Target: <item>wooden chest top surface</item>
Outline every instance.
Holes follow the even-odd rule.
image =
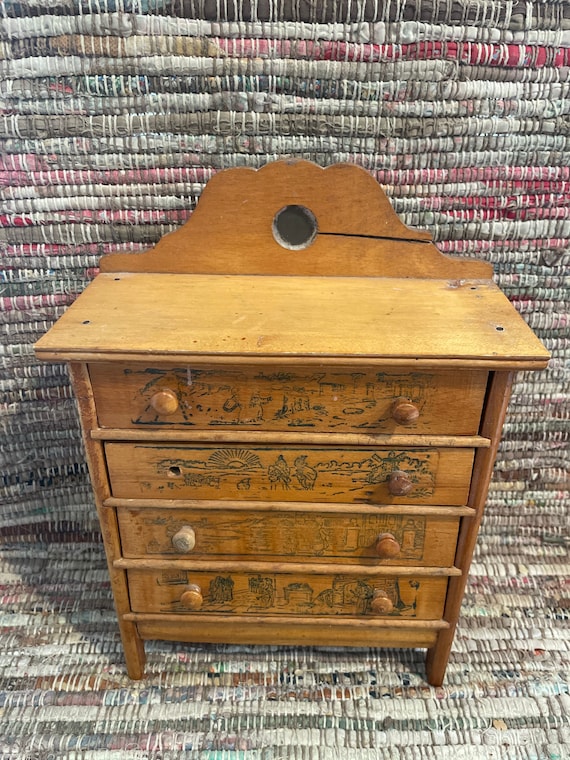
[[[366,277],[331,277],[134,273],[100,274],[36,347],[37,356],[49,360],[147,360],[153,356],[187,360],[239,357],[255,360],[295,357],[311,359],[376,359],[418,366],[422,361],[452,366],[456,363],[489,366],[543,367],[549,355],[495,284],[486,280],[457,280]]]

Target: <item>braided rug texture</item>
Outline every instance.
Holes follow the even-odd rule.
[[[560,760],[570,757],[568,534],[568,239],[570,231],[570,4],[564,0],[366,0],[5,0],[0,6],[0,139],[1,355],[0,758],[194,758],[456,760]],[[522,374],[516,384],[445,687],[432,689],[424,681],[423,652],[275,647],[192,646],[150,642],[147,680],[136,684],[126,677],[74,405],[64,367],[36,363],[31,345],[84,289],[104,252],[144,250],[187,220],[206,182],[219,168],[255,166],[290,155],[325,165],[343,160],[360,164],[377,177],[405,224],[430,229],[442,252],[492,261],[498,282],[554,355],[547,372]]]

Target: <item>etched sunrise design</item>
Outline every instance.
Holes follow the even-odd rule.
[[[249,450],[243,449],[221,449],[214,452],[208,459],[206,463],[206,467],[227,470],[244,470],[259,469],[263,466],[258,456]]]

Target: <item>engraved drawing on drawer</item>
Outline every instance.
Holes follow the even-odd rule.
[[[415,503],[449,505],[466,504],[473,457],[473,449],[430,448],[398,450],[367,447],[351,448],[284,446],[222,446],[189,444],[107,443],[105,447],[113,495],[120,498],[219,499],[320,502],[367,501],[374,503]]]
[[[102,364],[89,366],[101,425],[105,427],[146,428],[219,428],[247,430],[365,432],[401,432],[463,434],[473,434],[477,432],[487,376],[485,371],[450,372],[429,370],[413,372],[321,367],[317,369],[268,367],[186,368],[119,366]]]
[[[185,556],[201,559],[207,558],[232,559],[247,555],[249,559],[316,562],[328,559],[346,563],[359,559],[369,564],[448,566],[453,564],[459,518],[428,518],[419,515],[337,514],[322,512],[286,512],[168,509],[118,509],[123,556],[133,558],[149,556]]]
[[[141,570],[128,570],[133,611],[172,613],[211,613],[305,615],[364,616],[369,617],[382,616],[427,619],[441,618],[448,577],[387,577],[377,578],[338,574],[306,575],[298,573],[198,572],[183,570],[152,572]]]

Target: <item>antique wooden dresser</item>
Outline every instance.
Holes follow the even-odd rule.
[[[493,282],[490,264],[447,258],[436,249],[428,233],[405,228],[372,176],[356,166],[336,165],[326,169],[302,162],[277,162],[257,171],[243,168],[221,172],[209,182],[190,221],[145,254],[116,254],[102,259],[100,274],[35,348],[39,359],[70,362],[129,674],[134,679],[144,675],[144,639],[208,642],[427,648],[427,678],[433,685],[442,683],[492,471],[514,371],[544,368],[548,354]]]

